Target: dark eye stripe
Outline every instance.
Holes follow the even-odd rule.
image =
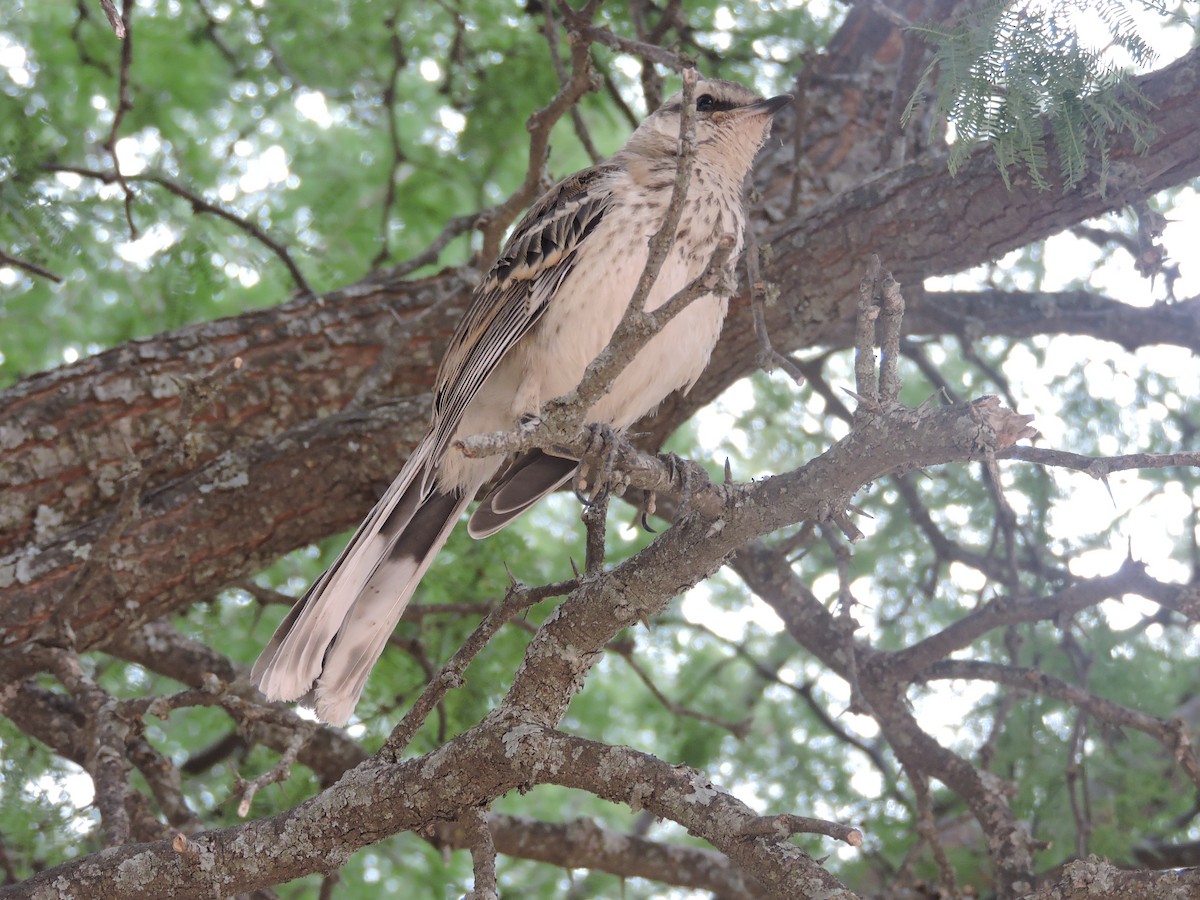
[[[727,111],[740,107],[742,104],[730,100],[717,98],[710,94],[704,94],[696,99],[696,108],[698,112],[707,113]]]

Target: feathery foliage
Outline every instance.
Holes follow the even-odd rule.
[[[1129,129],[1143,148],[1152,138],[1150,124],[1143,111],[1146,102],[1129,80],[1129,67],[1151,66],[1157,55],[1142,35],[1132,10],[1137,7],[1159,9],[1159,4],[1122,0],[1065,0],[1013,2],[991,0],[953,26],[917,25],[912,28],[937,47],[905,112],[906,122],[932,86],[938,121],[947,120],[953,130],[949,166],[953,173],[981,141],[990,145],[1007,184],[1011,167],[1021,166],[1041,189],[1050,188],[1048,140],[1052,136],[1060,183],[1065,191],[1084,177],[1094,153],[1100,164],[1102,185],[1108,174],[1107,142],[1114,133]],[[1106,42],[1098,47],[1085,44],[1078,22],[1085,11],[1104,27]]]

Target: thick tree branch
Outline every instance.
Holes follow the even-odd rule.
[[[626,748],[615,748],[495,716],[431,754],[401,763],[369,762],[348,772],[338,784],[286,813],[238,826],[154,843],[128,845],[78,859],[39,874],[17,886],[0,888],[0,897],[30,896],[49,885],[64,900],[139,898],[156,895],[198,898],[236,893],[338,867],[351,852],[398,831],[414,829],[430,822],[457,820],[456,808],[475,807],[514,789],[542,782],[581,788],[613,801],[638,804],[660,815],[669,815],[712,843],[762,880],[769,896],[784,898],[817,894],[834,900],[854,898],[801,850],[777,839],[740,837],[740,825],[757,819],[753,811],[703,780],[699,773]],[[425,789],[430,782],[444,786],[443,792]]]
[[[204,198],[187,187],[167,177],[155,174],[125,175],[121,173],[114,154],[114,168],[112,172],[101,171],[70,165],[46,164],[45,171],[69,173],[98,180],[104,183],[119,182],[125,191],[127,212],[133,238],[138,237],[133,225],[131,207],[133,194],[129,183],[141,183],[158,185],[170,193],[187,201],[195,214],[210,214],[230,223],[270,249],[283,263],[302,294],[311,295],[315,293],[297,266],[288,249],[254,222]],[[127,48],[132,45],[127,40],[123,47]],[[123,56],[123,71],[126,64]],[[122,108],[125,101],[123,95]]]
[[[942,458],[965,458],[1001,448],[1006,437],[992,401],[978,404],[921,411],[899,409],[885,415],[863,417],[852,434],[798,471],[750,485],[706,487],[724,496],[724,511],[719,521],[696,515],[677,525],[644,551],[605,575],[584,581],[534,637],[503,705],[483,723],[425,759],[423,769],[409,771],[409,763],[388,765],[391,754],[348,774],[337,788],[287,814],[234,829],[194,837],[179,854],[162,845],[143,849],[146,856],[70,864],[69,878],[81,886],[79,897],[99,895],[84,891],[86,884],[115,898],[128,889],[110,880],[116,862],[126,861],[120,872],[140,871],[139,885],[186,880],[199,891],[206,883],[194,868],[213,853],[225,859],[246,841],[302,846],[308,851],[272,867],[260,859],[252,881],[228,864],[226,890],[282,881],[302,873],[336,867],[347,852],[396,831],[438,818],[458,818],[455,810],[486,803],[548,769],[548,759],[524,759],[525,753],[547,753],[547,728],[554,728],[602,650],[619,630],[661,610],[680,590],[713,572],[733,550],[750,539],[803,518],[823,519],[863,484],[897,466],[930,465]],[[730,832],[715,833],[708,809],[703,823],[690,821],[676,804],[671,816],[701,834],[737,861],[744,861],[771,892],[784,897],[797,880],[819,877],[807,857],[788,845],[730,840]],[[356,811],[356,780],[375,768],[370,781],[382,791],[394,771],[405,770],[408,796],[365,818]],[[581,771],[607,773],[601,795],[615,800],[617,774],[594,760]],[[437,782],[445,789],[411,796],[415,784]],[[559,782],[581,787],[579,765]],[[503,769],[489,775],[478,770],[484,760]],[[335,808],[341,824],[332,829],[327,819]],[[570,756],[576,763],[585,751],[575,744]],[[596,744],[600,755],[622,752]],[[509,770],[507,759],[521,762]]]
[[[1200,869],[1193,868],[1174,871],[1125,871],[1106,860],[1091,856],[1068,864],[1056,882],[1041,886],[1029,895],[1029,900],[1160,900],[1195,896],[1200,889]]]
[[[464,269],[414,283],[389,281],[381,274],[327,297],[186,328],[161,338],[134,343],[24,381],[0,395],[0,482],[9,485],[0,498],[0,551],[12,551],[37,534],[46,537],[94,518],[112,501],[111,485],[129,451],[145,456],[165,434],[183,433],[178,395],[191,379],[212,380],[222,388],[222,416],[209,416],[188,440],[198,462],[346,406],[389,342],[395,361],[378,381],[374,396],[417,393],[431,384],[440,353],[467,301],[476,273]],[[982,156],[951,179],[937,157],[882,175],[868,187],[840,195],[806,217],[791,221],[772,238],[773,262],[763,276],[780,286],[782,301],[769,308],[768,326],[776,349],[785,352],[822,343],[846,343],[852,319],[842,299],[853,295],[865,249],[889,259],[901,284],[991,260],[999,247],[1020,246],[1121,203],[1086,190],[1007,193],[989,158]],[[1153,116],[1165,139],[1139,158],[1119,144],[1113,158],[1148,174],[1140,186],[1151,191],[1200,175],[1200,161],[1191,149],[1200,138],[1200,50],[1179,63],[1141,79],[1142,89],[1162,102]],[[735,297],[730,320],[707,373],[686,398],[670,398],[644,428],[655,443],[752,365],[757,352],[748,299]],[[909,333],[957,333],[972,323],[967,311],[932,314],[917,290],[909,299]],[[1118,314],[1107,336],[1120,341],[1120,334],[1191,334],[1184,311],[1147,313],[1154,326],[1129,328],[1128,313]],[[765,156],[756,185],[763,196],[774,198],[785,150],[777,148]],[[151,472],[150,487],[187,471],[176,465]],[[1082,303],[1071,316],[1079,330],[1096,317]],[[302,543],[329,532],[310,521]],[[1051,314],[1044,332],[1072,328]],[[400,444],[394,455],[401,459],[412,445]],[[388,307],[397,311],[403,323],[398,330]],[[241,370],[228,368],[237,357],[246,363]],[[1019,327],[998,322],[1000,334]],[[777,215],[769,200],[766,215]],[[943,210],[935,220],[928,209]]]
[[[1015,290],[947,291],[926,291],[919,285],[904,287],[907,304],[905,323],[907,335],[957,334],[969,342],[983,336],[1003,336],[1017,338],[1056,334],[1087,335],[1116,343],[1128,351],[1159,344],[1179,346],[1200,354],[1200,297],[1173,303],[1159,303],[1152,306],[1133,306],[1091,291],[1028,292]]]
[[[770,240],[765,274],[783,290],[764,318],[777,348],[857,344],[862,377],[850,435],[800,469],[753,484],[710,484],[689,464],[672,465],[621,442],[605,460],[634,487],[684,495],[686,515],[648,549],[606,573],[596,551],[584,576],[564,586],[573,593],[535,635],[502,705],[478,725],[417,760],[401,761],[400,750],[518,601],[498,606],[373,759],[336,729],[319,728],[252,695],[240,666],[153,621],[261,568],[282,553],[355,522],[396,469],[426,420],[424,390],[477,274],[457,269],[414,284],[398,280],[419,259],[324,298],[181,330],[22,381],[0,400],[0,562],[0,698],[16,725],[92,771],[109,842],[163,837],[162,817],[183,830],[174,841],[119,847],[60,866],[0,895],[68,884],[82,898],[243,892],[340,865],[353,850],[398,832],[443,825],[474,851],[478,895],[493,894],[496,851],[520,856],[533,831],[566,835],[566,827],[481,814],[497,797],[541,783],[572,787],[679,823],[725,855],[635,842],[620,847],[661,861],[655,878],[674,884],[776,897],[851,895],[786,837],[795,830],[815,830],[853,842],[861,835],[849,825],[819,822],[794,811],[754,811],[692,770],[555,730],[594,664],[620,631],[661,612],[670,600],[738,554],[738,572],[779,611],[795,641],[850,684],[851,710],[870,715],[917,785],[926,837],[938,845],[927,778],[939,779],[969,806],[988,840],[999,895],[1070,896],[1081,884],[1098,897],[1115,878],[1091,859],[1075,864],[1044,894],[1032,886],[1034,840],[1009,804],[1006,784],[933,739],[906,704],[910,685],[972,665],[946,658],[996,627],[1050,619],[1130,589],[1195,616],[1197,590],[1153,581],[1131,563],[1109,578],[1062,582],[1042,564],[1028,571],[1053,578],[1036,600],[1020,590],[1015,520],[1001,516],[981,569],[1016,598],[993,600],[900,652],[881,652],[856,636],[849,559],[830,522],[854,534],[853,495],[881,476],[954,461],[981,460],[996,509],[1007,511],[994,461],[1006,454],[1099,474],[1129,466],[1196,465],[1194,453],[1098,461],[1011,446],[1025,434],[1025,420],[991,399],[933,409],[897,408],[899,328],[883,327],[884,374],[872,366],[875,329],[864,315],[856,338],[850,303],[867,251],[884,254],[909,292],[909,332],[956,334],[965,346],[984,334],[1088,333],[1134,347],[1157,341],[1197,348],[1194,300],[1142,310],[1078,293],[1016,295],[998,312],[975,296],[923,294],[915,285],[926,275],[962,268],[1200,172],[1196,146],[1200,54],[1142,80],[1164,140],[1143,159],[1119,139],[1111,157],[1117,196],[1104,197],[1092,181],[1071,194],[1034,192],[1020,176],[1010,195],[982,155],[950,181],[937,158],[874,118],[896,94],[886,47],[906,20],[870,4],[852,9],[838,38],[804,75],[795,148],[771,148],[759,171],[759,227]],[[331,787],[291,812],[223,831],[200,832],[166,760],[125,723],[187,705],[220,705],[240,741],[264,743],[284,756],[264,784],[299,760]],[[97,647],[181,680],[190,688],[171,697],[117,702],[76,670],[73,651],[45,648],[65,638],[72,647]],[[754,364],[758,343],[743,296],[705,380],[688,398],[670,401],[653,423],[651,443]],[[827,535],[838,562],[841,615],[832,615],[794,575],[786,552],[767,550],[760,537],[803,520],[801,539]],[[1185,728],[1114,705],[1064,682],[1043,679],[1037,688],[1108,720],[1147,729],[1167,745],[1194,779],[1198,771]],[[485,229],[491,247],[540,179],[549,123],[535,120],[527,182],[495,221],[457,220]],[[572,41],[573,73],[548,113],[557,117],[588,84],[587,42]],[[917,163],[877,175],[871,134]],[[51,693],[28,678],[49,653],[70,695]],[[616,874],[641,874],[630,860],[578,846],[573,851]],[[967,559],[930,520],[924,524],[940,560]],[[635,11],[640,37],[656,41],[678,16],[671,2],[652,34]],[[129,789],[124,752],[145,776],[153,796]],[[597,6],[590,2],[583,17],[563,11],[577,39]],[[586,432],[563,440],[592,464]],[[1168,882],[1157,876],[1121,882],[1129,892]],[[889,292],[884,280],[872,277],[867,309]],[[723,866],[689,880],[709,857]]]

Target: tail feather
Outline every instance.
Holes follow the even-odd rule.
[[[341,625],[324,655],[323,665],[315,685],[315,706],[321,720],[343,725],[354,710],[368,677],[422,577],[448,538],[460,514],[473,497],[473,493],[435,493],[423,500],[403,528],[403,541],[395,542],[376,566],[346,612]]]
[[[420,581],[480,485],[494,472],[495,468],[478,468],[467,487],[443,491],[429,475],[430,444],[423,442],[338,557],[283,620],[252,669],[252,679],[269,699],[312,703],[323,721],[343,725],[353,712],[368,677]],[[471,519],[469,533],[476,538],[497,532],[539,499],[569,479],[579,463],[533,450],[516,460]]]
[[[572,477],[578,468],[578,461],[551,455],[536,449],[520,455],[502,475],[499,483],[484,499],[468,521],[468,534],[477,539],[489,536],[502,529],[542,498],[557,489]]]
[[[326,655],[363,589],[379,566],[405,534],[406,527],[427,501],[422,476],[428,451],[427,442],[423,442],[361,525],[332,566],[321,576],[282,622],[252,669],[251,678],[269,699],[298,700],[309,694],[323,670]],[[401,599],[400,613],[409,595]],[[429,555],[434,555],[439,545],[431,548]]]

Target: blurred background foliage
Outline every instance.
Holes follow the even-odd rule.
[[[447,2],[140,0],[135,7],[130,96],[115,149],[134,192],[127,210],[120,185],[46,169],[49,165],[108,171],[122,50],[96,4],[0,1],[0,248],[60,276],[61,283],[0,265],[0,385],[134,338],[286,300],[297,285],[277,255],[239,229],[140,177],[160,175],[252,222],[285,247],[315,290],[335,289],[423,250],[448,220],[501,201],[526,175],[526,117],[555,94],[540,2]],[[913,793],[870,719],[846,712],[849,691],[784,636],[772,613],[727,572],[680,598],[665,617],[621,639],[645,679],[621,653],[609,652],[571,707],[565,729],[699,768],[755,807],[860,823],[868,837],[862,852],[805,837],[799,842],[855,889],[879,889],[902,866],[915,838]],[[1048,337],[1019,342],[982,338],[965,351],[954,339],[919,341],[941,384],[905,363],[906,401],[916,404],[948,386],[964,397],[1009,391],[1056,448],[1084,453],[1163,452],[1194,445],[1198,426],[1196,362],[1181,350],[1124,352],[1101,340]],[[1018,557],[1047,563],[1021,568],[1020,585],[1033,596],[1055,591],[1074,575],[1111,570],[1133,540],[1158,577],[1186,582],[1197,563],[1195,474],[1157,469],[1113,478],[1113,496],[1087,476],[1006,464],[1003,485],[1020,521]],[[1085,671],[1049,623],[987,638],[972,655],[1040,667],[1110,699],[1169,716],[1195,694],[1200,665],[1191,636],[1154,620],[1156,609],[1104,607],[1082,614],[1070,629],[1092,663]],[[864,638],[900,648],[943,627],[997,591],[977,570],[936,559],[895,482],[887,479],[861,498],[866,535],[849,566]],[[672,439],[671,449],[748,479],[797,467],[846,432],[846,424],[814,390],[762,373],[740,383]],[[18,877],[100,847],[88,778],[0,719],[0,834]],[[1126,860],[1142,838],[1200,839],[1192,796],[1156,746],[1139,735],[1094,731],[1082,753],[1093,806],[1092,850]],[[707,73],[786,90],[804,54],[821,47],[841,19],[842,6],[780,2],[737,5],[684,0],[688,47]],[[496,603],[513,573],[527,584],[565,578],[584,554],[576,499],[556,496],[512,529],[479,544],[457,531],[416,597],[420,604]],[[991,748],[993,770],[1019,785],[1014,804],[1048,846],[1041,864],[1054,865],[1078,846],[1064,775],[1078,713],[1054,699],[1020,697]],[[420,653],[392,650],[376,668],[350,732],[370,751],[378,746],[430,676],[478,622],[479,614],[445,613],[401,625],[400,638],[419,638]],[[343,869],[337,896],[457,897],[470,885],[471,862],[407,833],[357,854]],[[1119,288],[1129,303],[1162,302],[1164,285],[1140,281],[1108,253],[1080,242],[1035,247],[945,285]],[[420,754],[477,721],[505,692],[531,630],[555,608],[549,600],[500,633],[412,744]],[[997,541],[995,500],[978,466],[952,466],[910,476],[936,525],[963,547],[987,555]],[[987,740],[1004,692],[961,682],[933,682],[911,696],[918,719],[944,744],[974,760]],[[178,618],[177,627],[241,663],[251,663],[285,610],[231,588]],[[689,841],[679,828],[580,793],[546,786],[499,801],[495,809],[557,822],[581,816],[662,839]],[[525,897],[664,897],[658,885],[502,858],[501,883]],[[579,106],[600,152],[612,152],[643,112],[636,62],[597,46],[597,71],[620,91],[624,108],[607,92],[587,95]],[[238,822],[230,787],[271,767],[275,756],[257,747],[183,777],[191,806],[213,827]],[[217,709],[193,708],[147,727],[147,739],[181,766],[230,734],[230,721]],[[295,596],[332,560],[345,535],[279,560],[257,582]],[[783,532],[769,542],[794,546],[796,572],[831,607],[839,595],[830,546]],[[139,667],[92,655],[101,684],[121,698],[172,692],[180,687]],[[302,769],[256,798],[255,815],[291,808],[319,785]],[[608,559],[618,562],[648,542],[627,506],[613,505]],[[558,177],[590,163],[567,118],[555,129],[549,170]],[[986,886],[988,866],[977,842],[951,850],[961,884]],[[853,383],[848,353],[810,353],[830,385]],[[1192,190],[1156,198],[1156,208],[1194,227]],[[633,34],[628,5],[605,4],[599,18],[619,34]],[[961,819],[962,804],[934,785],[938,821]],[[466,262],[475,248],[463,237],[444,250],[437,266]],[[278,888],[280,897],[315,897],[316,877]],[[1103,227],[1131,234],[1133,220],[1114,215]],[[668,710],[655,691],[687,711]]]
[[[500,202],[521,182],[528,167],[526,118],[553,97],[558,85],[542,30],[541,6],[469,0],[452,4],[351,0],[315,5],[250,2],[138,2],[128,93],[136,99],[120,124],[116,149],[136,196],[129,211],[137,235],[131,234],[119,185],[44,171],[47,164],[112,171],[108,144],[117,107],[121,46],[97,6],[90,3],[23,3],[1,0],[0,16],[0,241],[7,251],[63,277],[62,285],[14,271],[0,285],[0,383],[133,338],[279,301],[297,287],[278,258],[229,222],[192,212],[190,202],[135,177],[161,175],[251,221],[288,249],[308,282],[318,291],[341,287],[369,272],[386,239],[387,262],[403,261],[428,245],[448,219]],[[783,3],[752,5],[738,14],[739,41],[730,40],[731,12],[721,3],[687,3],[683,14],[693,31],[693,51],[707,73],[750,81],[765,89],[787,85],[796,54],[821,43],[839,18],[831,9],[819,20],[805,7]],[[597,47],[598,69],[628,97],[624,111],[603,94],[588,94],[580,106],[600,153],[616,150],[641,114],[635,66]],[[555,129],[549,170],[561,177],[591,162],[566,118]],[[619,33],[632,33],[627,6],[611,3],[601,17]],[[442,264],[464,262],[472,253],[464,237],[445,250]],[[384,230],[381,213],[389,177],[395,180],[395,200]],[[396,156],[385,95],[394,97]]]

